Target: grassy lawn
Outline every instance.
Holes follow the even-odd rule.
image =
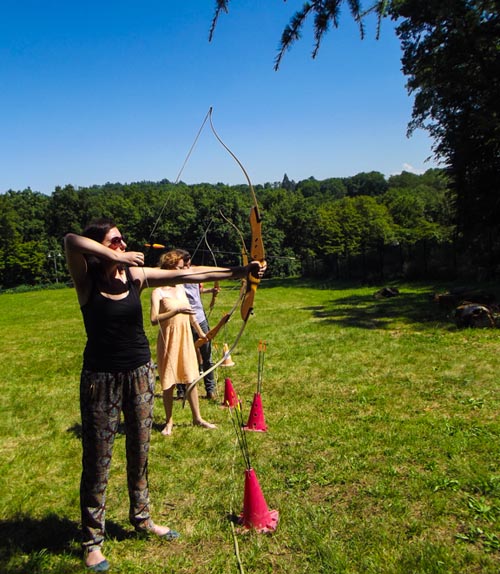
[[[246,434],[251,461],[269,508],[279,510],[279,526],[273,534],[233,533],[230,517],[243,512],[244,464],[228,409],[201,400],[202,415],[219,426],[215,432],[191,427],[189,409],[174,403],[174,435],[162,437],[163,409],[158,393],[150,458],[150,482],[154,519],[182,532],[179,542],[136,539],[128,522],[123,432],[117,437],[108,492],[106,553],[114,572],[158,574],[168,572],[196,574],[265,573],[497,574],[500,570],[500,330],[461,330],[429,300],[436,285],[401,284],[399,297],[377,300],[372,295],[379,288],[293,281],[264,281],[256,296],[255,313],[232,356],[236,366],[218,370],[220,396],[228,376],[241,399],[244,419],[248,416],[257,382],[259,340],[267,341],[263,374],[262,401],[268,432]],[[78,387],[85,332],[73,289],[0,295],[0,571],[6,574],[69,573],[82,571],[79,538],[80,429]],[[237,298],[231,284],[221,292],[210,321],[212,326]],[[217,339],[219,349],[235,337],[240,318],[234,318]],[[157,331],[147,324],[147,331],[154,351]],[[145,318],[149,313],[149,293],[143,293]],[[236,559],[235,540],[239,549],[241,567]]]

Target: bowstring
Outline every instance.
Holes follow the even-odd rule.
[[[209,244],[207,236],[209,231],[211,227],[214,222],[213,216],[210,220],[203,233],[191,256],[192,261],[193,260],[200,247],[203,241],[205,243],[211,255],[213,262],[216,267],[218,266],[216,258],[214,253]],[[208,313],[204,310],[207,321],[207,323],[210,318],[213,308],[211,308]],[[216,387],[218,386],[218,374],[216,369],[214,375]],[[206,123],[206,117],[205,120]],[[202,303],[203,306],[203,300]]]
[[[212,107],[211,106],[205,116],[192,144],[183,162],[174,182],[174,185],[178,184],[185,167],[191,156],[195,148],[203,130],[206,123],[210,116]],[[163,205],[150,233],[150,244],[154,233],[160,221],[169,199],[168,197]]]
[[[210,107],[202,122],[186,156],[179,170],[173,185],[178,184],[185,168],[195,148],[211,112],[211,108]],[[152,245],[152,239],[170,199],[168,196],[160,209],[160,212],[150,232],[148,243]],[[162,340],[164,348],[166,344],[166,339],[160,322],[158,322],[158,333]],[[146,273],[143,266],[142,271],[145,285],[149,289],[150,287]],[[167,361],[167,366],[172,372],[173,368],[172,365]],[[158,360],[157,356],[155,364],[157,369]]]
[[[252,197],[255,199],[255,193],[250,179],[244,167],[236,156],[222,140],[214,128],[212,120],[212,105],[205,116],[199,129],[174,182],[174,185],[178,183],[185,167],[196,145],[206,123],[208,119],[211,129],[215,137],[233,158],[243,171],[248,183]],[[163,205],[150,233],[150,239],[148,243],[152,244],[152,238],[160,221],[169,200],[168,196]],[[229,350],[227,354],[230,354],[236,345],[244,330],[247,321],[244,321],[240,330],[237,335],[236,339]],[[219,360],[214,366],[205,373],[196,378],[190,385],[191,386],[195,381],[198,382],[206,374],[214,370],[218,366]],[[233,308],[231,314],[243,300],[241,291],[237,302]],[[143,268],[144,281],[147,288],[150,288],[146,273]],[[160,323],[159,329],[164,345],[166,341]],[[245,255],[248,253],[245,245],[243,241],[244,249],[243,251]],[[187,397],[183,399],[183,407],[184,405]]]
[[[213,262],[216,268],[218,265],[217,260],[214,252],[211,247],[209,243],[208,238],[209,225],[206,230],[202,238],[212,258]],[[207,317],[207,322],[210,317],[215,306],[215,302],[218,294],[212,293],[212,297],[210,303],[211,305],[208,312]],[[216,285],[219,285],[219,282],[214,282],[214,290]],[[211,224],[213,222],[213,218],[210,223]]]
[[[194,260],[194,258],[198,251],[204,239],[206,243],[206,237],[211,226],[214,220],[211,218],[200,239],[193,252],[190,259]],[[215,257],[214,260],[215,262]]]

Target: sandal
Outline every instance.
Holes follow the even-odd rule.
[[[140,535],[148,537],[152,535],[159,537],[168,541],[172,541],[180,537],[180,533],[172,529],[169,530],[163,534],[157,534],[155,531],[155,525],[151,520],[146,527],[136,526],[135,531]]]
[[[86,566],[86,571],[91,572],[105,572],[109,571],[110,567],[109,563],[106,559],[94,565],[88,566]]]

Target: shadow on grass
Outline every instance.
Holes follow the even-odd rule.
[[[377,298],[373,295],[379,290],[375,285],[370,293],[366,293],[367,286],[363,286],[349,281],[342,281],[294,278],[292,279],[271,279],[264,286],[270,288],[274,287],[295,289],[300,288],[312,289],[331,292],[340,295],[339,291],[362,290],[363,293],[358,292],[343,297],[333,298],[324,305],[318,306],[303,307],[302,309],[312,312],[313,316],[323,320],[327,324],[337,324],[342,326],[369,329],[391,329],[402,324],[411,324],[423,327],[432,325],[441,324],[443,329],[456,328],[450,316],[450,310],[444,310],[432,301],[433,293],[446,291],[446,287],[438,283],[430,283],[420,284],[414,289],[397,285],[401,293],[397,296],[386,298]]]
[[[81,424],[77,423],[68,428],[66,432],[73,434],[77,439],[81,440],[82,436],[82,429]],[[152,431],[155,432],[161,433],[161,432],[165,426],[165,422],[157,422],[153,421],[152,426]],[[122,423],[120,423],[117,431],[117,435],[126,435],[125,429],[125,425]],[[193,426],[192,423],[177,423],[174,425],[178,428],[184,427],[188,428]],[[185,408],[189,408],[187,404]]]
[[[311,311],[315,317],[322,319],[329,324],[333,323],[348,327],[352,327],[368,329],[391,329],[401,325],[401,323],[417,325],[421,327],[430,326],[435,327],[437,323],[441,323],[444,330],[456,329],[449,317],[449,312],[444,311],[431,301],[430,294],[423,292],[402,292],[399,296],[383,299],[377,299],[372,295],[354,295],[329,301],[327,305],[320,307],[316,306],[303,308]]]
[[[61,554],[71,555],[81,558],[80,543],[81,534],[79,526],[76,522],[51,514],[43,518],[36,519],[26,515],[0,521],[0,572],[8,572],[9,563],[13,557],[20,554],[31,556],[43,553],[56,555]],[[121,541],[136,535],[132,531],[128,531],[112,521],[106,521],[107,537]]]
[[[75,424],[68,428],[66,432],[73,434],[77,439],[81,440],[82,436],[82,427],[80,423],[75,423]],[[125,435],[125,426],[123,422],[120,422],[118,426],[117,433],[118,434]]]
[[[165,427],[165,422],[157,423],[159,422],[153,422],[152,427],[152,431],[157,433],[161,433],[161,432]]]
[[[492,293],[499,301],[500,295],[497,284],[490,282],[466,286],[453,281],[440,281],[416,282],[413,291],[411,286],[402,286],[397,282],[386,285],[400,289],[400,295],[388,298],[379,298],[373,297],[380,287],[373,286],[372,293],[365,293],[369,286],[349,281],[294,278],[278,279],[273,278],[263,282],[261,288],[288,288],[295,289],[302,288],[336,292],[340,290],[364,290],[364,294],[355,294],[338,298],[332,298],[326,305],[305,307],[301,309],[312,312],[313,316],[324,320],[324,324],[333,324],[368,329],[393,329],[405,324],[423,328],[437,326],[446,331],[456,330],[453,316],[454,308],[444,309],[432,300],[434,293],[469,291]]]
[[[75,423],[74,425],[68,428],[66,432],[73,434],[77,439],[81,440],[82,438],[82,427],[80,423]]]

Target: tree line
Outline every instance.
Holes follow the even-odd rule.
[[[455,207],[444,170],[430,169],[421,175],[404,172],[387,178],[379,172],[360,173],[352,177],[317,180],[313,177],[295,183],[285,174],[282,181],[255,186],[263,220],[263,230],[270,277],[319,276],[378,281],[393,278],[449,277],[488,269],[489,253],[485,252],[472,269],[464,249],[460,246],[455,223]],[[158,182],[108,183],[98,186],[74,188],[70,185],[59,187],[49,196],[27,189],[20,191],[10,190],[0,196],[0,288],[67,282],[69,278],[63,254],[62,240],[67,231],[80,232],[93,217],[112,217],[125,235],[129,249],[145,251],[147,265],[156,265],[161,251],[146,245],[161,244],[167,248],[180,247],[192,251],[195,263],[238,265],[242,257],[242,238],[248,246],[251,234],[248,218],[251,201],[248,186],[203,183],[191,185],[163,180]]]
[[[455,246],[450,256],[457,259],[464,255],[471,269],[480,269],[485,275],[500,270],[500,124],[500,4],[498,0],[311,0],[300,4],[298,9],[283,3],[283,9],[293,13],[283,30],[275,62],[276,71],[290,47],[300,40],[306,22],[312,23],[314,39],[312,58],[316,57],[327,34],[331,33],[331,41],[335,43],[335,30],[340,24],[340,16],[343,10],[350,14],[359,28],[360,37],[364,38],[373,15],[376,21],[376,35],[389,32],[380,29],[384,20],[389,19],[395,23],[395,33],[400,42],[402,70],[407,79],[407,91],[415,99],[408,129],[410,134],[416,129],[423,129],[432,136],[434,155],[446,172],[453,199]],[[215,13],[210,31],[212,37],[220,15],[229,10],[230,0],[215,0]],[[452,260],[454,266],[465,264]]]
[[[295,12],[282,34],[276,68],[287,49],[300,38],[304,22],[313,17],[316,55],[326,33],[337,26],[341,7],[346,7],[360,27],[363,37],[365,16],[372,13],[396,22],[396,33],[402,48],[402,67],[409,93],[415,97],[409,131],[422,128],[430,133],[435,143],[433,150],[443,169],[432,169],[421,175],[406,173],[385,178],[380,172],[361,173],[349,178],[309,179],[295,183],[284,176],[282,182],[255,186],[263,212],[267,253],[270,264],[269,276],[323,275],[367,281],[398,277],[496,277],[500,270],[500,49],[500,14],[498,0],[399,0],[364,2],[336,0],[306,2]],[[67,280],[61,241],[67,231],[80,231],[92,216],[111,216],[128,234],[129,249],[147,249],[147,264],[155,264],[159,253],[143,246],[151,241],[195,251],[194,262],[237,264],[240,258],[238,227],[248,242],[250,198],[246,186],[172,183],[166,180],[128,184],[107,184],[89,188],[57,187],[50,197],[28,190],[7,192],[0,196],[0,288]],[[220,13],[227,12],[231,0],[216,0],[211,36]]]

